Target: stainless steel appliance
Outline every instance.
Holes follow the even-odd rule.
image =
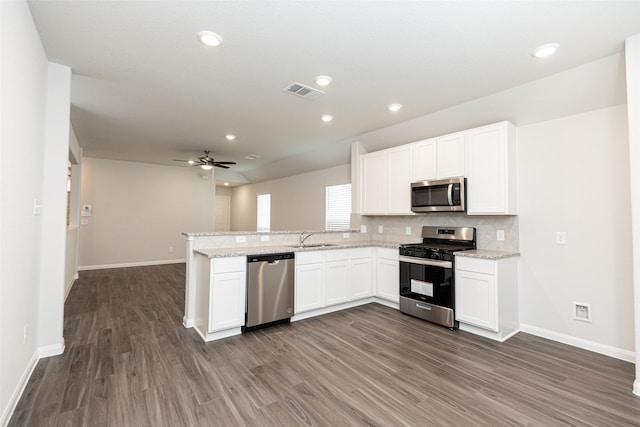
[[[445,211],[451,211],[464,212],[466,208],[466,181],[464,177],[457,177],[442,180],[422,181],[411,183],[411,208],[413,212],[419,213]]]
[[[455,318],[455,287],[453,271],[454,257],[453,252],[476,248],[476,228],[460,227],[443,227],[423,226],[422,231],[423,240],[421,243],[401,245],[399,249],[400,275],[400,311],[404,313],[454,329],[457,325]]]
[[[282,253],[260,256],[248,256],[247,283],[246,320],[243,332],[279,323],[288,323],[294,312],[294,253]]]

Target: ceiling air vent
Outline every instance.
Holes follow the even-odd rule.
[[[286,88],[285,87],[284,91],[300,97],[304,98],[308,100],[313,100],[324,94],[324,92],[304,85],[296,82],[293,83]]]

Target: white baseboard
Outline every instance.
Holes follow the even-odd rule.
[[[0,421],[0,425],[5,426],[7,425],[15,409],[36,366],[39,360],[38,355],[39,351],[36,350],[29,361],[23,373],[17,386],[3,411]]]
[[[159,265],[181,263],[186,263],[186,259],[176,259],[172,260],[148,261],[127,263],[113,264],[96,265],[84,266],[79,266],[78,269],[79,271],[98,270],[102,269],[121,268],[131,267],[146,266]]]
[[[195,322],[194,319],[188,319],[185,315],[183,318],[183,326],[186,328],[191,328],[195,326]]]
[[[635,352],[622,349],[602,344],[576,337],[529,325],[521,324],[519,329],[523,332],[569,345],[598,353],[618,359],[633,363],[635,363]],[[637,390],[635,393],[640,395],[640,390]],[[638,386],[634,385],[634,391]]]
[[[63,338],[61,343],[40,347],[37,350],[39,358],[44,358],[59,355],[64,353],[65,346]]]

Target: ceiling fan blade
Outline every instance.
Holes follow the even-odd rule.
[[[177,159],[173,159],[173,161],[186,162],[192,162],[192,160],[187,160]]]
[[[237,162],[227,161],[221,161],[219,162],[217,161],[213,163],[218,164],[231,165],[235,165],[236,163]]]
[[[217,168],[218,167],[226,169],[229,169],[229,166],[227,166],[220,164],[217,162],[214,164]]]

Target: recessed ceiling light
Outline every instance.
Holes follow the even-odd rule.
[[[550,44],[546,44],[539,47],[535,49],[532,53],[533,56],[538,58],[542,58],[547,57],[553,54],[558,50],[559,44],[557,43],[552,43]]]
[[[224,182],[223,186],[224,185],[225,186],[229,186],[229,183],[228,182]]]
[[[251,154],[244,157],[244,158],[249,160],[253,160],[257,159],[261,157],[260,155]]]
[[[192,165],[196,163],[194,162],[196,161],[190,160],[189,159],[188,164]]]
[[[321,117],[322,121],[327,122],[331,122],[333,119],[333,117],[334,116],[326,114],[328,115],[324,115]]]
[[[229,134],[225,135],[225,138],[230,141],[232,141],[236,139],[236,136],[232,134]]]
[[[211,31],[199,31],[198,36],[202,43],[208,46],[214,47],[222,44],[222,38],[217,34]]]
[[[332,81],[332,78],[328,76],[319,76],[315,78],[315,82],[320,86],[325,86],[329,85]]]
[[[396,112],[400,110],[402,108],[402,104],[391,104],[388,106],[388,110],[392,112]]]

